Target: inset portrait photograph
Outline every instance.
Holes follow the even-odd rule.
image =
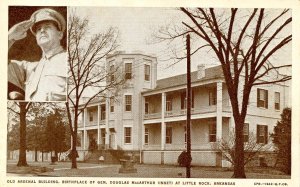
[[[9,11],[8,52],[8,100],[20,100],[41,102],[56,101],[66,101],[67,87],[67,60],[66,45],[67,7],[50,7],[10,6]]]

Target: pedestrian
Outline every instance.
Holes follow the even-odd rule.
[[[35,37],[37,45],[42,49],[42,57],[38,62],[34,62],[11,60],[8,66],[8,73],[9,89],[8,98],[14,100],[39,101],[41,102],[46,101],[66,101],[67,73],[67,54],[61,43],[66,27],[66,22],[64,17],[58,12],[53,9],[47,8],[43,8],[34,12],[29,19],[16,24],[9,29],[8,38],[9,49],[14,45],[16,41],[23,39],[27,36],[27,31],[30,30]]]

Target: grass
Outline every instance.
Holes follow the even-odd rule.
[[[123,177],[146,178],[184,178],[186,169],[183,167],[167,165],[152,165],[138,164],[134,166],[137,168],[137,173],[119,173],[120,165],[116,164],[98,164],[82,163],[78,163],[78,169],[70,169],[72,163],[68,162],[60,162],[55,165],[51,165],[48,163],[42,162],[44,163],[38,162],[39,163],[32,162],[34,163],[29,163],[30,167],[18,167],[13,163],[9,163],[7,166],[7,171],[9,176],[9,173],[28,174],[32,174],[42,176],[65,177]],[[191,167],[191,176],[194,178],[231,178],[233,173],[232,169],[229,169],[217,167]],[[292,177],[285,174],[273,168],[258,168],[246,168],[246,174],[247,178],[264,179],[288,179]]]

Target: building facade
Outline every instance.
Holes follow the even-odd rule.
[[[176,164],[179,154],[186,149],[186,74],[166,78],[157,81],[157,61],[155,57],[138,53],[118,53],[107,57],[107,69],[111,70],[119,68],[116,74],[112,74],[110,79],[114,80],[120,71],[127,81],[115,97],[110,96],[106,97],[111,99],[96,100],[83,110],[78,130],[82,139],[78,149],[81,154],[80,159],[84,160],[89,149],[94,145],[99,149],[117,149],[133,152],[139,156],[141,163],[152,164]],[[197,71],[191,73],[192,85],[191,135],[192,165],[211,166],[223,166],[227,164],[220,153],[214,147],[217,141],[222,139],[225,141],[231,138],[234,127],[231,105],[221,66],[206,68],[199,64]],[[250,96],[244,128],[244,142],[250,141],[250,136],[255,136],[257,143],[265,144],[271,143],[269,136],[280,117],[282,109],[290,105],[289,100],[290,95],[288,82],[269,85],[253,87]]]

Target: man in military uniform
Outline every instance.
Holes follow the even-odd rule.
[[[47,8],[43,8],[34,12],[29,20],[26,20],[15,25],[10,29],[8,37],[9,41],[9,48],[18,40],[25,38],[27,35],[27,30],[30,30],[36,38],[36,42],[42,51],[42,58],[37,62],[32,62],[11,60],[8,67],[8,78],[9,84],[21,89],[25,91],[25,101],[66,101],[67,60],[67,56],[66,52],[61,45],[61,41],[66,27],[66,22],[63,16],[55,10]],[[11,99],[18,100],[24,97],[24,95],[17,88],[16,90],[10,92],[8,96]]]

